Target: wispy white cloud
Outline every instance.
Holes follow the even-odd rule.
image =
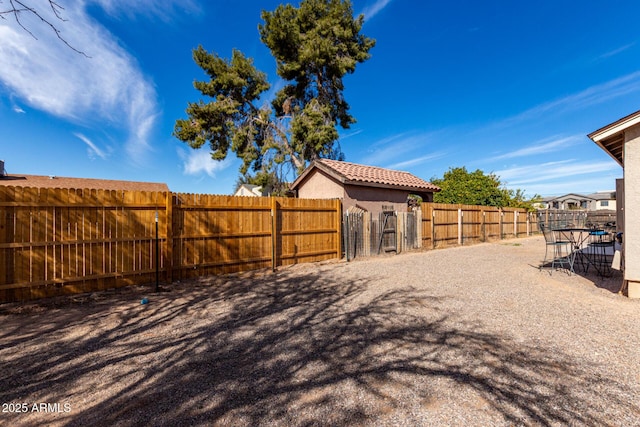
[[[122,47],[115,36],[93,19],[87,12],[90,1],[68,2],[62,12],[65,21],[59,21],[45,6],[40,11],[46,19],[55,22],[65,40],[73,47],[85,53],[89,58],[76,53],[55,37],[51,30],[32,16],[24,15],[23,24],[35,35],[36,39],[9,20],[0,20],[0,58],[0,80],[16,98],[32,107],[71,122],[102,129],[109,127],[127,134],[125,149],[134,162],[142,163],[150,149],[149,138],[159,112],[154,84],[143,72],[133,55]],[[103,7],[139,9],[140,5],[152,2],[105,1],[97,2]]]
[[[92,142],[89,138],[84,135],[80,133],[74,133],[75,136],[81,140],[88,146],[88,150],[87,150],[89,158],[93,159],[97,156],[104,160],[106,160],[108,156],[104,151],[97,147],[95,143]]]
[[[415,166],[434,160],[445,157],[448,154],[445,152],[436,152],[427,155],[400,162],[385,166],[390,169],[402,169],[409,168]]]
[[[269,90],[262,94],[260,98],[264,106],[270,107],[271,102],[276,98],[277,93],[285,87],[287,83],[287,81],[279,77],[272,85],[271,83]]]
[[[184,12],[191,14],[198,14],[202,12],[200,5],[195,0],[138,0],[134,1],[128,0],[92,0],[97,4],[108,14],[115,17],[119,17],[123,16],[132,19],[140,15],[157,18],[163,21],[168,22],[173,20]]]
[[[600,191],[614,190],[615,185],[614,177],[607,181],[602,179],[602,177],[585,177],[583,178],[562,180],[556,182],[531,184],[527,186],[525,190],[527,197],[532,197],[536,194],[546,197],[557,196],[572,193],[587,195]],[[514,189],[521,187],[515,186],[508,187]]]
[[[562,137],[553,136],[537,142],[525,147],[503,154],[488,159],[488,161],[493,161],[530,156],[544,154],[558,151],[565,150],[572,146],[582,142],[584,139],[584,135],[572,135],[574,136]]]
[[[637,43],[633,42],[607,52],[599,56],[596,60],[601,60],[609,58],[625,51],[632,47]]]
[[[621,172],[621,169],[617,163],[612,160],[593,162],[578,162],[572,159],[555,161],[516,167],[499,170],[494,173],[500,177],[502,181],[506,181],[510,185],[515,186],[536,183],[555,181],[569,177],[581,175],[592,175],[597,173],[606,172],[614,173]]]
[[[359,134],[363,132],[362,128],[357,130],[351,131],[347,133],[343,134],[340,135],[340,141],[350,138]]]
[[[435,160],[446,158],[450,153],[444,150],[434,151],[432,141],[441,141],[449,131],[447,130],[437,130],[439,131],[417,133],[413,132],[408,132],[396,134],[372,143],[367,153],[354,161],[364,164],[399,170],[409,170],[414,173],[420,174],[428,170],[432,172]],[[351,161],[351,158],[346,159]]]
[[[366,21],[372,18],[385,8],[393,0],[376,0],[375,2],[365,7],[360,14],[364,15]]]
[[[13,111],[20,114],[25,114],[26,112],[21,107],[17,106],[13,106]]]
[[[191,149],[187,151],[179,147],[177,150],[178,156],[183,160],[183,171],[185,175],[196,175],[206,174],[212,178],[216,178],[216,173],[225,169],[232,164],[232,160],[228,158],[223,161],[212,160],[210,151],[206,149],[201,149],[195,150]]]
[[[414,148],[411,144],[407,143],[407,139],[412,138],[404,133],[400,134],[394,135],[375,142],[371,144],[365,155],[358,160],[364,164],[381,166],[383,164],[394,158],[401,157],[408,151]]]
[[[360,163],[379,166],[402,163],[402,161],[396,161],[396,159],[405,159],[409,157],[413,159],[417,157],[425,157],[433,154],[424,155],[425,147],[442,132],[413,133],[406,132],[404,133],[396,134],[382,139],[371,144],[369,149],[365,155],[359,159]]]
[[[515,125],[525,122],[532,121],[545,115],[565,113],[571,111],[575,111],[640,91],[640,71],[637,71],[601,84],[592,86],[577,93],[552,101],[541,104],[527,110],[521,113],[493,124],[491,127],[503,127]]]
[[[529,195],[538,194],[546,196],[570,193],[570,192],[589,193],[615,187],[615,179],[621,177],[622,171],[615,161],[585,162],[580,162],[573,159],[562,160],[521,166],[495,171],[495,173],[508,188],[514,189],[519,188],[525,190]]]

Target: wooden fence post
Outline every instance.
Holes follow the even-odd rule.
[[[421,209],[417,209],[413,212],[415,213],[416,231],[417,237],[416,241],[416,245],[418,248],[422,248],[422,236],[423,238],[422,231],[422,211]]]
[[[458,244],[461,245],[463,244],[462,239],[463,241],[463,216],[462,209],[458,207]]]
[[[167,192],[166,195],[165,206],[166,204],[165,234],[166,238],[165,243],[164,259],[165,271],[165,279],[168,284],[173,282],[173,205],[174,205],[172,192]]]
[[[341,259],[342,255],[341,245],[342,241],[342,221],[341,223],[342,215],[342,205],[340,199],[335,199],[335,203],[336,215],[335,214],[336,222],[337,241],[336,244],[336,256],[338,260]]]
[[[518,236],[518,219],[519,213],[516,209],[516,211],[514,211],[514,237],[517,238]]]
[[[486,232],[486,211],[482,210],[482,221],[481,225],[482,231],[482,236],[483,240],[481,241],[485,242],[487,241]]]
[[[277,202],[275,197],[271,197],[271,243],[272,241],[271,250],[271,257],[272,271],[276,271],[277,262],[276,258],[277,254]]]
[[[503,216],[504,214],[501,208],[499,208],[499,239],[502,240],[503,238]]]
[[[436,235],[435,230],[436,223],[435,225],[436,212],[435,207],[432,211],[431,231],[432,249],[435,249],[436,245],[435,240]]]

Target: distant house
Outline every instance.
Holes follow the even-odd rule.
[[[238,188],[234,194],[234,196],[241,196],[258,197],[265,196],[265,195],[261,186],[254,185],[248,184],[241,184]]]
[[[543,198],[542,202],[544,209],[558,209],[562,210],[583,209],[590,209],[591,205],[594,200],[588,196],[572,193],[560,196]]]
[[[574,193],[571,193],[560,196],[543,198],[536,206],[539,209],[548,209],[571,210],[577,209],[588,210],[616,210],[616,198],[615,191],[606,191],[589,194],[587,196]]]
[[[78,178],[54,176],[27,175],[21,174],[4,174],[0,176],[0,186],[28,187],[43,188],[67,188],[84,189],[107,190],[126,190],[139,191],[162,192],[169,192],[168,184],[162,183],[100,179],[84,178]]]
[[[291,188],[299,198],[312,198],[319,199],[336,198],[341,199],[345,210],[351,207],[357,207],[372,212],[381,212],[384,205],[393,205],[395,210],[405,210],[409,194],[419,195],[425,202],[433,202],[433,193],[440,191],[440,188],[407,172],[387,169],[334,160],[320,159],[315,161],[292,183]]]
[[[592,210],[616,210],[616,191],[603,191],[591,194],[587,196],[594,200],[593,201],[590,208]]]

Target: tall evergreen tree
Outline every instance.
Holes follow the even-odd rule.
[[[263,24],[258,26],[261,40],[271,51],[276,61],[278,75],[288,82],[276,95],[270,105],[260,105],[260,96],[270,88],[266,75],[255,68],[251,60],[235,49],[230,60],[226,60],[213,53],[209,53],[201,46],[194,50],[193,58],[209,77],[210,81],[197,81],[193,84],[204,95],[210,98],[210,102],[189,103],[187,110],[188,118],[176,120],[174,135],[194,148],[199,148],[208,142],[214,159],[223,160],[231,149],[243,162],[240,171],[242,175],[251,175],[248,180],[263,181],[265,174],[280,181],[289,169],[299,173],[313,160],[319,158],[343,159],[338,140],[337,125],[345,129],[355,122],[343,94],[344,89],[343,76],[354,72],[357,64],[366,61],[375,42],[360,33],[364,20],[362,15],[354,19],[351,3],[347,0],[303,0],[298,8],[289,4],[278,6],[274,12],[262,11]]]

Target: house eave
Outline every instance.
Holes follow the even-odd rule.
[[[349,185],[369,187],[378,188],[390,189],[394,190],[407,191],[417,193],[433,193],[441,191],[439,188],[430,189],[421,187],[406,186],[402,186],[391,184],[377,183],[373,182],[361,181],[348,180],[344,179],[346,180],[340,181],[345,185]]]
[[[602,149],[610,155],[620,166],[624,167],[624,134],[626,130],[636,125],[640,124],[640,110],[614,122],[586,135]]]

